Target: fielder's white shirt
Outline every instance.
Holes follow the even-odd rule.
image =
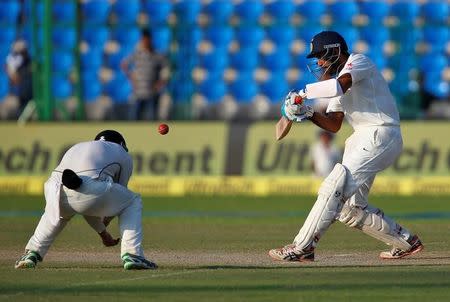
[[[127,185],[132,173],[133,165],[131,156],[127,153],[121,145],[111,142],[98,140],[100,141],[91,141],[79,143],[71,147],[64,155],[59,165],[55,170],[61,172],[65,169],[70,169],[80,175],[89,176],[96,179],[102,175],[108,175],[112,177],[115,182],[127,187]]]
[[[399,114],[396,105],[395,100],[391,94],[387,83],[372,61],[364,55],[360,54],[351,54],[338,76],[348,73],[352,76],[352,85],[343,96],[331,98],[326,112],[344,112],[345,116],[347,120],[354,130],[361,127],[374,126],[399,126]]]

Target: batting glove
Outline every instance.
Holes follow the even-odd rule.
[[[314,113],[314,111],[313,107],[308,105],[304,105],[300,110],[300,113],[296,115],[297,119],[296,121],[299,122],[304,121],[302,120],[308,119],[312,117]]]
[[[294,120],[295,119],[295,115],[299,112],[299,108],[298,104],[302,102],[302,100],[296,92],[292,91],[290,91],[282,104],[281,109],[281,114],[290,120]]]
[[[301,90],[297,92],[293,91],[290,91],[281,107],[281,114],[291,121],[299,122],[307,118],[311,117],[314,112],[312,107],[304,105],[302,101],[306,98],[306,94],[304,90]]]

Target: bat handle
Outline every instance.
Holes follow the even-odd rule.
[[[303,99],[302,97],[298,95],[298,96],[295,97],[294,102],[295,104],[299,105],[303,103]]]

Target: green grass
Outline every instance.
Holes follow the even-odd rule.
[[[317,263],[304,265],[287,265],[274,263],[263,255],[268,249],[289,243],[298,231],[314,201],[314,197],[273,197],[269,198],[227,197],[144,198],[144,248],[147,254],[161,266],[157,271],[124,271],[120,265],[118,247],[104,248],[96,235],[79,216],[74,218],[60,235],[50,250],[47,259],[34,270],[20,271],[13,269],[13,263],[20,254],[36,225],[44,205],[41,197],[0,196],[0,255],[0,301],[78,301],[82,300],[111,301],[146,301],[152,299],[162,301],[357,301],[450,301],[450,243],[448,239],[450,228],[450,197],[415,197],[378,196],[371,199],[372,204],[382,208],[386,213],[421,236],[426,246],[425,251],[413,260],[406,259],[399,262],[381,262],[376,259],[379,251],[385,249],[385,245],[339,223],[334,224],[322,239],[316,253]],[[241,261],[204,260],[205,255],[250,255],[256,253],[260,262],[251,264]],[[368,259],[343,266],[341,255],[353,253]],[[198,259],[192,258],[188,261],[178,258],[173,261],[169,258],[157,259],[165,252],[175,256],[199,253]],[[85,254],[88,259],[70,258],[71,253]],[[110,229],[114,235],[118,233],[115,221]]]
[[[448,297],[448,267],[408,267],[392,269],[357,267],[355,268],[307,268],[303,269],[291,268],[260,269],[256,268],[246,269],[201,269],[184,270],[176,269],[162,269],[156,273],[150,272],[122,272],[116,269],[92,268],[84,268],[40,270],[29,272],[18,272],[11,275],[9,279],[22,280],[16,283],[10,282],[2,285],[2,294],[14,296],[16,301],[34,299],[43,301],[47,300],[58,301],[73,301],[83,298],[95,299],[99,301],[106,301],[120,299],[134,301],[153,299],[163,301],[209,301],[213,300],[224,301],[272,301],[276,300],[317,301],[358,301],[363,300],[376,301],[445,301]],[[116,280],[120,281],[107,283]]]

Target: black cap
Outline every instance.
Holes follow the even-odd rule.
[[[338,33],[334,31],[322,31],[314,36],[311,42],[311,50],[307,57],[307,58],[311,58],[319,56],[323,52],[328,48],[331,48],[340,46],[341,51],[348,51],[347,45],[343,37]]]
[[[125,140],[123,136],[118,132],[114,130],[104,130],[102,131],[96,135],[95,140],[101,140],[116,143],[120,145],[128,152],[128,148],[127,148]]]

